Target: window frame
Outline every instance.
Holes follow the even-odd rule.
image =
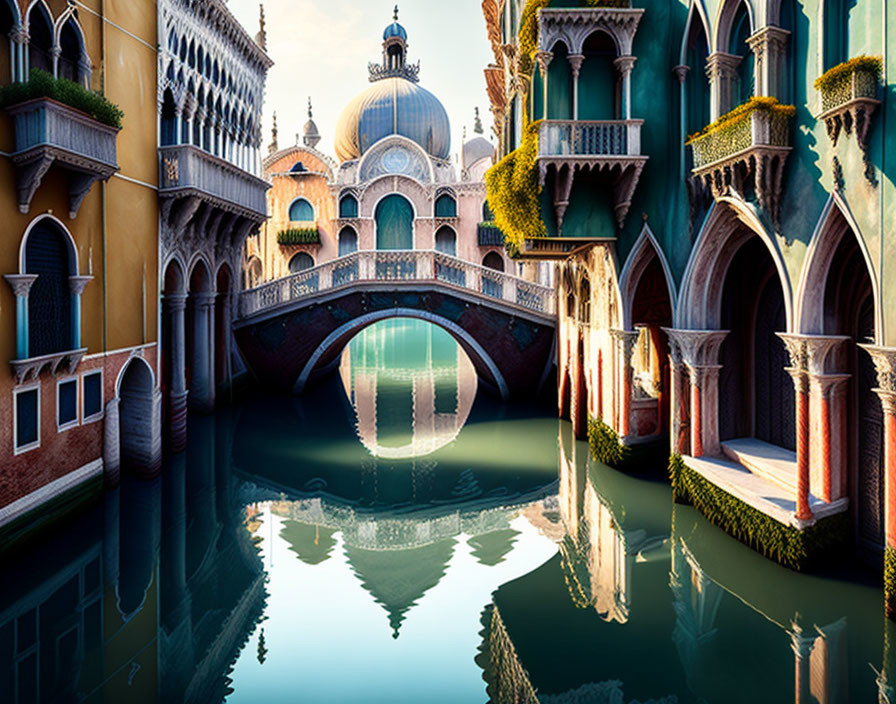
[[[303,196],[299,196],[290,201],[287,211],[287,218],[288,222],[316,222],[317,212],[312,202],[307,198]],[[301,200],[311,208],[312,220],[293,220],[292,215],[293,207],[300,202]]]
[[[14,388],[13,393],[13,424],[12,428],[13,436],[13,443],[14,457],[32,451],[41,447],[42,438],[41,417],[42,410],[41,387],[41,382],[39,381],[33,383]],[[19,446],[18,429],[18,395],[33,391],[37,391],[37,440],[27,445]]]
[[[96,422],[103,419],[105,414],[104,375],[104,370],[101,368],[85,371],[80,376],[81,381],[80,388],[81,397],[80,400],[81,425],[85,425]],[[87,409],[85,408],[86,398],[86,376],[99,376],[100,382],[100,410],[96,413],[92,415],[87,415]]]
[[[81,386],[78,375],[57,380],[56,386],[56,420],[57,432],[63,432],[71,429],[80,426],[81,414],[81,407],[79,395]],[[74,384],[75,388],[75,418],[63,424],[60,421],[60,412],[61,408],[60,401],[60,392],[63,384]]]

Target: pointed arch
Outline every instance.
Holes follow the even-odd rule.
[[[796,295],[796,330],[805,334],[825,334],[824,291],[837,249],[844,237],[852,233],[862,254],[871,283],[874,303],[875,335],[875,344],[880,344],[883,339],[883,315],[878,277],[866,242],[846,202],[840,194],[832,193],[823,209],[811,238]]]
[[[663,271],[673,316],[676,309],[677,299],[677,293],[670,267],[664,254],[650,227],[645,224],[628,257],[622,271],[619,282],[622,305],[622,314],[624,329],[631,330],[633,325],[632,316],[633,302],[642,276],[653,257],[657,258]]]
[[[765,229],[754,209],[739,199],[729,196],[723,196],[714,203],[701,229],[687,265],[681,287],[675,315],[676,327],[680,329],[708,330],[717,329],[720,323],[722,291],[729,265],[740,247],[752,235],[758,236],[767,248],[777,272],[782,289],[788,330],[794,330],[793,293],[791,281],[776,239]]]
[[[710,25],[707,18],[707,12],[701,0],[692,0],[685,26],[685,30],[682,39],[679,56],[679,63],[684,66],[687,62],[687,49],[690,35],[695,22],[702,28],[706,41],[707,47],[711,46],[711,32]]]
[[[716,24],[716,33],[712,45],[714,51],[729,53],[731,34],[735,19],[743,4],[746,9],[750,30],[749,35],[755,33],[757,25],[753,7],[748,0],[725,0],[719,7]]]

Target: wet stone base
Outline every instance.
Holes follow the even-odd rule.
[[[800,571],[808,570],[841,553],[851,542],[851,527],[847,512],[819,520],[813,525],[802,530],[781,523],[715,486],[686,465],[680,456],[672,455],[669,467],[673,498],[678,504],[691,504],[715,525],[733,537],[765,556],[788,568]]]

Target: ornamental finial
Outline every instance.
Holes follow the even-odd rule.
[[[475,134],[479,134],[480,135],[484,133],[483,127],[481,122],[479,108],[475,106],[475,115],[474,126],[473,130]]]
[[[394,8],[393,19],[396,23],[398,21],[399,17],[398,18],[399,8],[397,4],[396,4]]]
[[[308,98],[308,116],[309,120],[313,118],[312,109],[312,102],[310,96]]]

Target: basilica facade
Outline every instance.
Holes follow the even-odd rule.
[[[894,290],[886,273],[896,260],[887,239],[894,195],[886,123],[893,95],[884,88],[891,56],[886,36],[875,29],[893,21],[891,5],[830,0],[692,0],[688,2],[487,0],[482,4],[495,58],[485,71],[502,159],[486,179],[497,220],[524,259],[555,261],[558,273],[559,339],[559,409],[581,439],[590,435],[598,457],[622,465],[649,444],[671,454],[673,488],[677,499],[691,502],[734,535],[783,563],[801,567],[833,537],[877,565],[896,556],[896,339]],[[509,197],[510,174],[530,189],[520,198]],[[896,585],[887,583],[888,613],[894,613]]]
[[[265,176],[273,185],[268,195],[269,219],[257,236],[248,240],[243,263],[243,282],[247,288],[304,271],[359,250],[433,250],[497,270],[517,273],[487,205],[483,175],[493,162],[494,146],[485,138],[477,112],[473,138],[463,144],[459,159],[452,159],[450,118],[438,98],[420,85],[420,65],[407,62],[407,31],[398,21],[397,13],[383,33],[382,61],[368,66],[370,86],[348,103],[334,128],[334,157],[322,151],[320,133],[309,106],[308,120],[293,146],[281,147],[276,121],[270,151],[263,164]]]

